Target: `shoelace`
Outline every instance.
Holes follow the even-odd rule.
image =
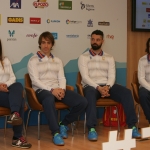
[[[27,141],[23,138],[25,137],[20,137],[19,140],[23,143],[27,143]]]
[[[95,131],[90,131],[90,133],[91,135],[95,135],[96,134],[97,136],[97,132]]]
[[[18,117],[20,117],[20,114],[17,112],[13,113]]]
[[[63,139],[59,136],[57,136],[59,140]]]
[[[62,140],[61,136],[59,134],[54,137],[56,137],[60,140]]]
[[[68,131],[70,129],[66,126],[62,125],[61,130],[64,131]]]

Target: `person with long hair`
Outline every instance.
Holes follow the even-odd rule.
[[[1,40],[0,41],[0,106],[3,107],[10,108],[11,112],[11,114],[7,122],[13,126],[13,132],[14,132],[12,140],[12,146],[16,147],[25,148],[30,148],[31,146],[31,144],[26,141],[22,135],[23,128],[24,110],[25,101],[23,95],[23,87],[21,83],[17,82],[16,83],[16,78],[13,72],[11,64],[8,58],[3,56],[3,54]]]
[[[147,54],[143,56],[139,59],[138,66],[138,78],[140,86],[139,89],[139,95],[140,103],[145,115],[147,120],[148,120],[149,124],[150,127],[150,39],[149,37],[146,43],[146,49],[145,51]]]

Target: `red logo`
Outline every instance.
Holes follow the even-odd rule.
[[[33,4],[34,7],[37,8],[41,8],[48,7],[49,6],[48,2],[40,2],[34,1]]]
[[[106,38],[113,39],[114,39],[114,35],[107,35]]]
[[[41,18],[30,18],[30,24],[41,24]]]
[[[146,12],[150,12],[150,8],[146,8]]]

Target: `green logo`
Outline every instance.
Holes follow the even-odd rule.
[[[64,1],[60,0],[58,6],[59,4],[58,8],[59,6],[59,9],[70,10],[72,10],[72,1]]]

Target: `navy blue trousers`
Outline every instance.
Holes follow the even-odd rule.
[[[18,112],[23,120],[24,118],[24,107],[25,101],[23,97],[23,87],[21,83],[16,82],[16,83],[13,84],[8,87],[9,92],[4,92],[0,91],[0,106],[8,108],[10,108],[11,112]],[[23,124],[21,125],[13,126],[14,136],[18,138],[22,136]]]
[[[66,115],[63,121],[62,120],[62,124],[67,126],[69,124],[77,120],[78,116],[84,111],[87,105],[87,101],[86,98],[85,98],[74,92],[75,91],[66,90],[65,95],[65,97],[61,100],[57,100],[51,92],[46,90],[42,90],[38,89],[36,92],[37,97],[39,101],[42,105],[44,109],[44,112],[48,121],[49,128],[51,131],[53,136],[56,132],[59,132],[59,128],[57,112],[55,108],[55,101],[58,101],[63,103],[69,106],[71,109],[70,113]]]
[[[110,98],[122,104],[126,117],[126,122],[129,128],[131,128],[135,125],[137,121],[137,117],[134,108],[134,103],[132,95],[130,90],[120,85],[116,84],[114,84],[109,91],[110,95]],[[87,125],[88,129],[92,128],[96,128],[95,127],[97,123],[96,106],[96,102],[101,96],[100,92],[93,87],[89,86],[88,86],[84,88],[84,94],[88,102],[88,105],[86,109],[87,123]]]
[[[139,90],[139,95],[140,103],[146,117],[146,118],[149,122],[150,124],[150,91],[149,91],[143,87],[142,86]]]

